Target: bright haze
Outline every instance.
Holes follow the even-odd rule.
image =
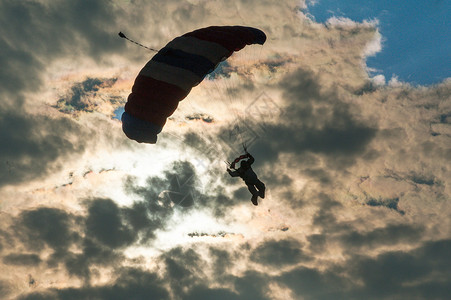
[[[383,65],[373,66],[367,61],[390,52],[384,34],[384,18],[369,14],[369,19],[353,19],[345,14],[318,21],[308,13],[315,1],[171,1],[76,1],[0,0],[0,299],[447,299],[451,282],[451,81],[447,73],[434,74],[434,68],[419,67],[414,72],[433,79],[420,86],[418,80],[408,81],[409,77],[384,75]],[[211,25],[242,25],[261,29],[267,36],[266,44],[249,46],[232,56],[196,86],[168,120],[155,145],[137,143],[124,136],[119,118],[137,74],[155,53],[118,37],[118,31],[148,47],[159,49],[179,35]],[[266,197],[255,207],[243,180],[228,175],[226,162],[243,153],[242,142],[256,159],[252,167],[266,186]],[[443,13],[418,14],[426,21]],[[433,58],[449,63],[449,56]]]

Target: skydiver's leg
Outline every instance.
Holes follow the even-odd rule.
[[[266,197],[265,196],[265,184],[259,180],[258,180],[256,184],[256,186],[259,191],[259,196],[262,198]]]
[[[252,195],[257,195],[258,197],[259,193],[253,184],[250,184],[246,183],[246,184],[248,188],[248,189]]]
[[[251,192],[252,196],[251,200],[254,205],[258,205],[257,199],[259,194],[259,192],[258,192],[253,184],[250,184],[246,183],[247,186],[249,191]]]
[[[258,196],[257,195],[253,195],[251,198],[251,202],[256,206],[258,205],[258,201],[257,200]]]

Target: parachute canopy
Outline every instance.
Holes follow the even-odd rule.
[[[157,140],[157,136],[161,131],[168,117],[172,115],[176,109],[179,102],[187,96],[193,87],[199,84],[207,74],[213,71],[219,63],[229,57],[233,52],[243,49],[246,45],[257,44],[263,45],[266,40],[266,35],[259,29],[241,26],[212,26],[193,31],[176,38],[170,42],[156,54],[144,67],[140,72],[135,81],[125,107],[125,111],[122,116],[122,129],[128,138],[141,142],[154,144]]]

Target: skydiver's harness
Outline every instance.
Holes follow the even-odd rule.
[[[235,164],[237,163],[244,159],[246,159],[250,157],[251,156],[247,153],[242,155],[241,155],[235,159],[234,160],[233,162],[229,163],[228,164],[231,169],[235,169],[236,171]]]
[[[233,160],[232,162],[225,161],[225,162],[228,166],[228,167],[232,169],[237,170],[235,167],[236,163],[240,162],[240,161],[251,157],[251,156],[247,151],[247,146],[244,142],[242,145],[243,149],[245,152],[245,154],[241,155]]]
[[[252,159],[252,157],[245,149],[246,153],[246,154],[241,155],[238,157],[233,161],[231,163],[227,162],[229,168],[227,169],[229,173],[232,177],[236,177],[233,174],[237,175],[242,178],[245,182],[247,184],[254,185],[258,183],[258,179],[256,175],[252,169],[249,163],[244,166],[242,165],[238,168],[235,167],[236,163],[247,158]],[[235,170],[233,173],[231,169]]]

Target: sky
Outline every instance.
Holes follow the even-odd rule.
[[[436,34],[420,45],[406,41],[414,29],[418,33],[430,31],[428,24],[449,25],[448,2],[432,0],[431,5],[411,7],[421,21],[405,17],[411,10],[365,4],[364,13],[328,2],[240,0],[140,1],[76,1],[0,0],[0,215],[0,299],[446,299],[450,293],[451,247],[451,81],[449,77],[449,35]],[[118,37],[119,30],[148,47],[161,48],[178,35],[210,25],[244,25],[262,29],[268,38],[264,46],[250,46],[233,55],[189,94],[166,124],[156,145],[139,144],[126,138],[116,115],[126,102],[136,75],[154,53]],[[245,141],[255,160],[253,168],[267,187],[266,197],[255,207],[242,180],[228,176],[225,162],[242,153],[241,143]],[[390,65],[396,57],[414,57],[415,64]],[[435,57],[428,62],[422,56],[426,51]],[[405,41],[394,38],[401,31]]]
[[[406,82],[417,85],[428,85],[437,83],[442,81],[450,76],[451,59],[449,54],[451,50],[451,37],[450,33],[451,21],[449,15],[451,11],[451,3],[447,1],[411,1],[407,2],[393,1],[362,1],[350,0],[346,1],[326,0],[312,1],[304,11],[312,17],[315,21],[324,23],[331,18],[347,18],[358,22],[369,21],[377,21],[378,29],[382,36],[382,49],[375,55],[367,58],[367,65],[372,71],[373,75],[383,75],[387,81],[394,77]]]

